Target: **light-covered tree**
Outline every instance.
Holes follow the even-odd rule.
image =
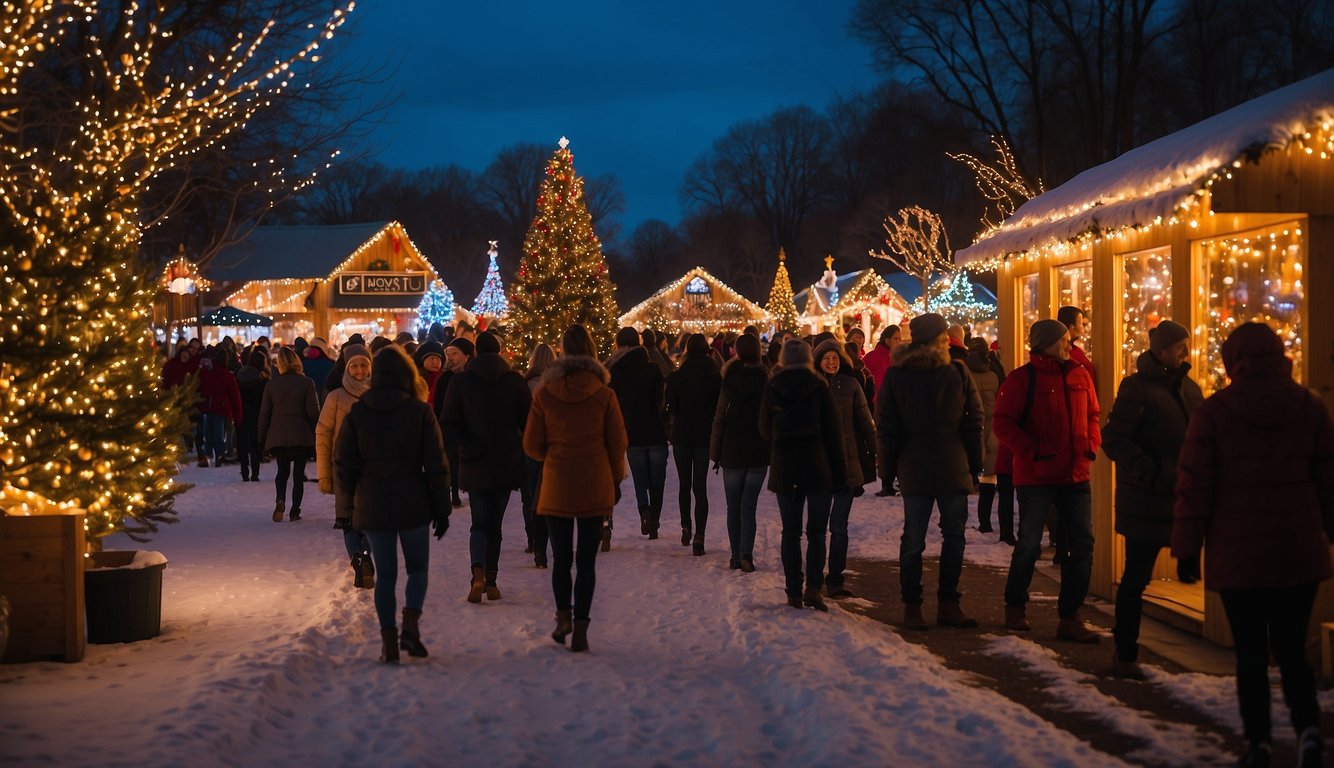
[[[868,251],[872,257],[884,259],[894,264],[902,271],[917,278],[922,286],[922,303],[925,311],[931,311],[931,283],[933,275],[952,273],[955,269],[946,231],[939,216],[919,206],[900,209],[897,220],[894,215],[887,216],[882,225],[886,233],[886,251]]]
[[[778,256],[778,265],[765,309],[769,315],[776,329],[785,331],[794,332],[798,329],[799,321],[790,279],[785,264],[785,251],[780,248]]]

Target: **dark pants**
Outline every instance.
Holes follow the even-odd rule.
[[[707,480],[708,460],[708,446],[685,446],[677,445],[671,448],[679,478],[679,497],[681,528],[692,529],[691,501],[692,491],[694,496],[693,530],[696,538],[702,540],[704,536],[708,517]]]
[[[756,535],[756,515],[757,505],[767,471],[767,466],[739,469],[722,469],[727,510],[727,524],[732,560],[753,560],[754,543]]]
[[[419,610],[423,608],[428,582],[429,550],[429,525],[401,531],[383,530],[365,530],[369,542],[376,571],[376,582],[374,590],[374,604],[381,629],[394,629],[397,625],[396,587],[398,571],[397,550],[401,543],[407,579],[404,607]]]
[[[1061,565],[1061,580],[1057,614],[1062,618],[1073,618],[1086,598],[1090,579],[1094,541],[1091,526],[1091,486],[1087,482],[1059,485],[1021,486],[1016,488],[1019,505],[1019,528],[1018,541],[1013,553],[1005,589],[1006,605],[1025,605],[1028,601],[1028,590],[1041,549],[1042,534],[1048,510],[1054,504],[1056,508],[1065,543],[1069,548],[1069,554]]]
[[[1318,584],[1313,583],[1293,586],[1222,590],[1220,594],[1235,643],[1237,690],[1245,737],[1251,742],[1269,741],[1271,736],[1270,693],[1268,666],[1271,651],[1280,670],[1283,694],[1294,729],[1299,734],[1306,729],[1318,726],[1320,717],[1314,673],[1305,656],[1305,639]]]
[[[829,520],[828,573],[825,583],[831,589],[837,589],[843,586],[848,548],[848,530],[850,513],[854,498],[851,489],[832,495]]]
[[[253,422],[247,420],[243,421],[237,432],[237,456],[243,478],[258,477],[262,451],[258,444],[257,421]]]
[[[1122,661],[1137,662],[1139,648],[1138,644],[1142,615],[1142,595],[1151,580],[1154,566],[1162,547],[1127,537],[1125,545],[1125,564],[1122,577],[1117,591],[1113,635],[1118,656]]]
[[[493,490],[489,491],[470,491],[469,495],[472,523],[470,534],[470,549],[471,565],[484,567],[487,584],[494,584],[498,569],[502,537],[502,525],[505,510],[511,494],[511,490]]]
[[[526,535],[535,555],[535,562],[546,562],[547,556],[548,531],[546,520],[543,516],[538,515],[536,510],[544,463],[526,456],[524,460],[526,481],[521,491]]]
[[[286,495],[286,487],[289,477],[293,478],[292,491],[292,509],[299,509],[303,496],[305,479],[305,468],[308,458],[306,448],[285,448],[273,450],[277,466],[277,473],[275,477],[276,500],[283,501]]]
[[[602,536],[603,517],[591,517],[569,518],[546,515],[552,549],[552,588],[557,610],[573,610],[574,620],[589,619],[596,581],[595,562]],[[571,569],[577,565],[577,575],[572,582]],[[575,530],[577,526],[577,553],[575,549]],[[573,607],[570,601],[573,590]]]
[[[961,573],[965,546],[964,529],[968,514],[968,498],[965,493],[936,496],[913,494],[904,496],[904,526],[900,547],[900,567],[901,599],[906,604],[919,604],[923,602],[922,563],[926,537],[933,506],[938,506],[940,511],[938,525],[942,533],[942,542],[937,592],[938,603],[957,603],[962,598],[958,588]]]
[[[460,464],[460,452],[457,447],[453,448],[446,446],[446,457],[449,464],[450,472],[451,500],[454,502],[460,502],[459,470]]]
[[[226,447],[225,442],[227,417],[221,414],[213,413],[204,413],[202,419],[204,438],[202,455],[213,460],[215,464],[220,462],[226,454]]]
[[[1014,522],[1014,502],[1015,498],[1014,487],[1012,483],[1012,474],[1006,473],[997,473],[996,494],[998,523],[1001,535],[1013,537],[1015,533]]]
[[[823,583],[826,549],[825,538],[833,494],[828,489],[790,494],[776,493],[782,523],[781,546],[781,555],[785,576],[785,589],[789,596],[801,597],[803,585],[801,542],[803,530],[803,517],[805,512],[806,557],[805,562],[805,588],[811,590],[819,590]]]
[[[641,514],[647,511],[651,530],[656,531],[659,527],[663,501],[668,453],[668,445],[632,446],[627,449],[627,459],[635,490],[637,506]]]

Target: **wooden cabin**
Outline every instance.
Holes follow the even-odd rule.
[[[733,331],[739,333],[748,325],[765,326],[768,322],[768,313],[698,265],[618,318],[620,327],[648,328],[674,336],[683,332],[702,333],[710,337],[721,331]]]
[[[842,329],[860,328],[864,333],[868,349],[874,346],[882,330],[889,325],[897,325],[906,317],[911,315],[910,304],[872,268],[840,275],[833,269],[833,257],[827,257],[825,271],[819,281],[798,292],[794,296],[803,333],[815,334]]]

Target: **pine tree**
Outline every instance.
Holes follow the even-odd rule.
[[[454,323],[455,298],[451,290],[439,279],[433,281],[427,292],[423,296],[422,300],[417,309],[417,323],[418,329],[428,329],[437,322],[447,326]]]
[[[497,260],[498,255],[497,241],[492,240],[488,251],[489,261],[488,269],[483,286],[476,298],[471,311],[479,317],[483,317],[493,320],[505,317],[508,313],[509,308],[499,271]]]
[[[584,181],[575,174],[572,153],[567,149],[568,141],[564,137],[548,165],[537,201],[538,210],[524,241],[524,252],[510,296],[510,323],[526,351],[539,342],[558,346],[565,329],[578,322],[586,327],[601,350],[608,350],[616,330],[618,310],[614,297],[614,290],[584,196]]]
[[[794,296],[789,276],[785,266],[785,252],[780,248],[779,255],[779,262],[772,288],[765,308],[777,329],[791,332],[795,332],[799,325],[798,315],[794,300]]]

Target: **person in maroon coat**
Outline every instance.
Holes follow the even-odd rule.
[[[1192,416],[1178,464],[1171,550],[1184,581],[1198,576],[1200,550],[1207,544],[1209,551],[1204,574],[1205,587],[1220,594],[1235,643],[1238,698],[1246,737],[1251,747],[1245,765],[1268,764],[1271,721],[1268,661],[1271,651],[1280,668],[1284,695],[1301,742],[1302,766],[1323,764],[1315,678],[1303,649],[1318,582],[1331,577],[1330,539],[1334,532],[1334,424],[1322,397],[1292,380],[1292,361],[1285,356],[1282,340],[1265,324],[1250,322],[1237,327],[1222,345],[1222,357],[1231,384],[1207,399]]]
[[[1048,507],[1055,504],[1070,553],[1062,564],[1057,638],[1095,644],[1100,638],[1077,616],[1088,591],[1094,545],[1091,518],[1090,464],[1101,444],[1098,401],[1088,371],[1070,359],[1070,335],[1066,326],[1056,320],[1039,320],[1029,330],[1030,363],[1010,373],[998,391],[992,426],[999,440],[1012,454],[1012,475],[1019,502],[1019,532],[1008,575],[1005,593],[1006,628],[1017,631],[1029,630],[1025,615],[1029,587],[1040,551],[1042,532]]]
[[[227,369],[224,355],[220,350],[214,349],[205,353],[200,362],[199,377],[199,409],[202,415],[204,427],[204,447],[199,459],[199,467],[209,466],[210,456],[215,467],[220,464],[226,452],[225,437],[227,423],[235,425],[242,417],[242,407],[239,388],[234,374]]]

